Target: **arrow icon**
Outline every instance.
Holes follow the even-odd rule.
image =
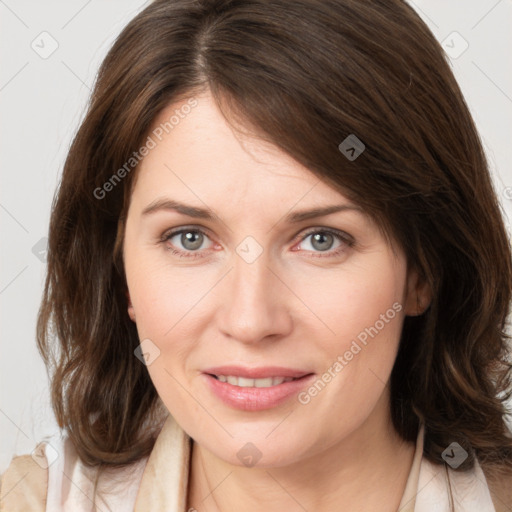
[[[251,264],[262,254],[263,250],[262,246],[251,236],[248,236],[237,245],[236,251],[239,255],[246,263]]]
[[[361,154],[365,151],[366,145],[354,134],[349,134],[338,146],[339,151],[350,161],[354,161]]]
[[[156,344],[152,342],[149,338],[145,338],[140,344],[134,351],[134,355],[144,364],[147,366],[151,365],[160,355],[160,350]]]
[[[453,59],[457,59],[468,49],[469,45],[468,41],[459,33],[457,31],[453,31],[447,35],[441,43],[443,48],[448,56]]]
[[[467,458],[468,454],[460,444],[456,442],[452,442],[442,453],[441,456],[446,463],[452,468],[455,469],[459,467]]]
[[[262,456],[262,452],[252,443],[248,442],[237,452],[237,456],[242,463],[247,467],[252,467],[260,460]]]
[[[49,58],[58,48],[59,44],[55,38],[51,34],[46,31],[43,31],[33,39],[30,45],[33,50],[38,54],[40,58],[45,59]]]

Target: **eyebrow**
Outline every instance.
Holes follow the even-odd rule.
[[[151,203],[143,210],[142,215],[145,216],[161,211],[173,211],[194,218],[209,220],[215,220],[217,217],[211,209],[187,205],[171,199],[160,199]],[[343,211],[354,211],[363,212],[362,208],[355,205],[343,204],[338,205],[333,205],[292,212],[285,216],[284,221],[288,223],[298,223],[307,220],[332,214]]]

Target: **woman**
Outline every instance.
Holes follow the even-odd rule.
[[[52,404],[65,435],[38,445],[37,457],[15,457],[1,483],[4,509],[92,510],[252,511],[257,510],[510,511],[512,440],[505,420],[511,388],[505,329],[511,290],[511,252],[480,141],[463,98],[437,41],[406,2],[214,0],[155,0],[126,27],[101,66],[88,113],[69,152],[51,219],[46,287],[38,324],[38,346],[52,374]]]

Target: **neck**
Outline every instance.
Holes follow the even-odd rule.
[[[403,442],[392,426],[387,399],[381,401],[385,407],[377,406],[368,419],[355,431],[335,445],[320,451],[313,456],[287,466],[267,468],[231,466],[194,442],[192,451],[187,510],[202,512],[223,512],[245,510],[243,512],[295,510],[314,510],[318,512],[339,511],[350,512],[363,510],[396,511],[400,503],[411,467],[415,448],[414,443]]]

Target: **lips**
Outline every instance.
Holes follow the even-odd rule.
[[[314,379],[314,373],[296,369],[281,367],[247,368],[236,366],[221,366],[207,369],[202,373],[210,392],[227,405],[233,408],[248,411],[258,411],[277,407],[291,398],[298,393]]]

